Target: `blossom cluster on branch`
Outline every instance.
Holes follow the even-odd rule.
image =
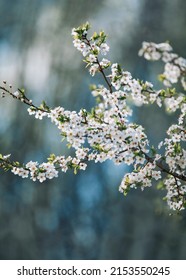
[[[172,52],[172,48],[167,42],[159,44],[144,42],[139,53],[149,60],[156,60],[161,59],[165,64],[164,73],[159,76],[167,88],[156,90],[150,82],[146,82],[133,78],[131,73],[122,68],[118,63],[111,63],[106,57],[109,47],[106,41],[107,37],[103,31],[88,37],[89,24],[87,23],[72,30],[73,44],[82,54],[90,75],[102,74],[104,85],[91,85],[91,91],[97,102],[90,112],[83,108],[79,112],[66,110],[62,107],[50,108],[44,101],[38,108],[26,95],[23,89],[14,90],[4,81],[1,87],[3,97],[9,95],[29,106],[28,113],[38,119],[49,118],[59,130],[63,138],[67,140],[68,146],[74,148],[76,154],[67,157],[52,154],[46,162],[40,164],[34,160],[24,164],[12,161],[10,155],[0,155],[0,167],[24,178],[30,177],[33,181],[39,180],[41,182],[58,176],[59,171],[65,172],[71,167],[75,172],[86,169],[88,161],[101,162],[112,160],[116,165],[124,163],[133,167],[132,171],[125,174],[119,188],[120,192],[127,194],[130,189],[139,187],[143,189],[152,186],[154,180],[159,180],[161,187],[167,190],[166,200],[170,208],[174,210],[181,210],[186,207],[186,151],[184,147],[186,139],[186,96],[182,93],[178,93],[171,85],[180,81],[185,91],[186,87],[186,60]],[[160,142],[157,148],[151,146],[144,129],[140,124],[132,122],[132,111],[131,107],[135,105],[139,106],[156,103],[160,108],[163,103],[166,109],[171,112],[180,111],[177,123],[170,126],[167,132],[167,137]]]

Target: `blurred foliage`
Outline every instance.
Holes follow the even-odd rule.
[[[70,172],[63,174],[57,179],[41,184],[21,179],[9,173],[0,172],[1,177],[0,186],[0,259],[185,259],[186,233],[185,213],[180,216],[170,216],[165,203],[161,201],[159,192],[154,188],[143,191],[131,191],[125,199],[117,190],[124,171],[124,166],[116,167],[109,161],[101,165],[90,164],[86,172],[81,172],[75,176]],[[177,52],[184,57],[186,44],[184,27],[186,23],[185,13],[186,5],[185,0],[169,1],[126,0],[78,1],[66,0],[0,1],[0,80],[6,80],[14,86],[24,87],[31,98],[38,104],[44,99],[52,106],[61,105],[70,109],[90,108],[94,101],[89,92],[89,83],[102,83],[99,76],[93,82],[84,66],[80,55],[72,46],[71,29],[88,20],[92,26],[92,31],[103,29],[109,34],[110,60],[120,63],[136,77],[154,82],[157,88],[161,86],[155,79],[163,67],[159,63],[151,64],[137,56],[142,40],[159,42],[169,40]],[[60,137],[55,128],[46,120],[41,122],[29,117],[23,104],[7,99],[0,99],[0,146],[2,154],[11,153],[15,159],[25,162],[32,159],[40,161],[45,160],[50,153],[63,154],[71,153],[60,142]],[[135,120],[144,125],[152,142],[156,145],[175,116],[167,116],[162,109],[149,107],[135,109]]]

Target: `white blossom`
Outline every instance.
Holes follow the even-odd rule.
[[[41,120],[46,116],[57,127],[60,133],[66,140],[69,146],[73,148],[74,152],[74,156],[67,156],[69,157],[51,155],[46,162],[40,163],[36,161],[30,161],[22,165],[16,162],[10,162],[10,155],[0,155],[0,166],[11,169],[12,173],[23,178],[29,178],[34,181],[43,182],[48,179],[52,179],[58,177],[60,171],[65,172],[70,168],[74,169],[74,174],[79,170],[86,170],[88,161],[103,162],[107,160],[111,160],[117,165],[124,163],[133,167],[133,170],[125,174],[120,184],[119,191],[126,193],[132,188],[141,188],[141,190],[152,186],[153,181],[162,180],[164,188],[167,190],[166,199],[170,208],[174,210],[180,210],[184,209],[186,189],[185,181],[186,155],[185,145],[186,137],[185,123],[186,121],[186,102],[184,94],[178,93],[172,89],[162,90],[154,90],[153,85],[149,81],[144,82],[134,78],[131,73],[121,68],[120,64],[112,63],[107,59],[99,57],[108,53],[109,47],[105,41],[106,36],[96,35],[87,40],[87,34],[88,24],[79,29],[72,29],[72,35],[74,38],[73,44],[82,54],[89,70],[90,75],[93,76],[98,72],[103,76],[106,86],[100,85],[92,87],[92,95],[98,99],[98,103],[89,113],[85,108],[78,111],[69,111],[59,106],[50,110],[46,109],[45,104],[39,107],[33,105],[28,108],[28,113],[36,118]],[[166,109],[171,112],[179,111],[177,123],[171,125],[167,130],[167,136],[159,144],[157,148],[162,151],[162,154],[157,152],[153,146],[151,147],[144,128],[140,125],[133,122],[132,117],[133,111],[131,107],[155,103],[160,107],[164,104]],[[172,53],[172,48],[168,42],[158,44],[151,42],[143,42],[139,55],[144,57],[149,60],[157,60],[161,59],[165,64],[164,71],[161,78],[165,86],[171,87],[171,85],[180,81],[184,89],[186,88],[186,82],[184,74],[186,70],[186,60],[176,54]],[[31,101],[21,96],[21,100],[28,105],[32,105]],[[20,91],[9,94],[20,99]],[[162,177],[162,173],[167,175],[164,180]],[[108,75],[104,73],[106,67]]]

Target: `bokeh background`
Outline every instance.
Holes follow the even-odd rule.
[[[154,188],[148,189],[143,192],[139,190],[131,191],[126,198],[118,192],[118,187],[125,170],[125,166],[115,167],[110,161],[103,164],[89,164],[87,171],[75,175],[71,172],[60,174],[59,178],[42,184],[18,177],[0,170],[0,259],[186,259],[186,213],[171,216],[165,202],[160,199],[164,194]],[[156,80],[157,75],[163,68],[161,63],[149,63],[137,55],[142,41],[162,42],[169,40],[177,53],[184,57],[186,48],[185,28],[186,24],[186,0],[163,1],[159,0],[150,1],[146,0],[73,0],[13,0],[0,1],[0,81],[6,80],[15,87],[24,87],[32,100],[37,104],[44,100],[53,107],[60,105],[71,110],[78,110],[83,107],[89,109],[94,103],[89,90],[89,83],[101,83],[99,75],[94,78],[90,77],[83,63],[80,53],[72,46],[71,29],[87,21],[91,23],[93,31],[103,29],[109,35],[108,40],[111,49],[109,57],[114,62],[118,62],[135,77],[153,82],[157,87],[161,86]],[[0,100],[0,153],[5,154],[12,154],[13,159],[25,162],[32,160],[44,161],[50,153],[63,154],[72,153],[62,144],[57,130],[47,119],[41,122],[29,116],[24,105],[9,98]],[[155,146],[165,134],[165,129],[174,121],[175,115],[166,115],[163,109],[148,107],[135,109],[135,121],[145,126],[147,134]]]

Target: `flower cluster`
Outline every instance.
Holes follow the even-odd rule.
[[[183,210],[185,207],[185,201],[186,185],[181,183],[181,182],[182,181],[178,180],[172,176],[169,178],[168,178],[164,181],[167,191],[166,199],[170,209],[177,210]]]
[[[82,26],[77,28],[73,28],[72,33],[72,35],[74,39],[73,43],[75,48],[77,48],[82,54],[85,58],[85,62],[90,66],[89,71],[92,76],[94,76],[96,72],[101,71],[101,70],[110,66],[110,62],[109,60],[104,58],[98,63],[98,57],[101,53],[101,55],[106,55],[109,50],[109,47],[105,41],[106,41],[106,36],[104,32],[99,32],[101,33],[97,34],[96,31],[90,39],[87,38],[87,32],[90,27],[89,23],[86,23],[86,24]]]
[[[152,162],[148,162],[147,164],[132,172],[131,173],[127,173],[124,177],[119,188],[120,192],[128,193],[126,192],[131,188],[135,188],[138,186],[142,188],[142,190],[146,187],[151,187],[152,185],[152,179],[159,180],[162,176],[160,171],[156,170],[156,166],[155,162],[151,163]]]
[[[161,59],[165,63],[164,72],[160,77],[160,78],[163,82],[165,86],[170,87],[174,84],[178,82],[180,78],[180,80],[183,87],[186,91],[186,59],[183,58],[174,53],[172,53],[172,48],[169,43],[164,43],[156,44],[152,42],[143,42],[142,47],[139,52],[139,55],[142,56],[142,55],[148,60],[157,60]]]
[[[186,139],[185,116],[186,118],[186,99],[184,95],[171,88],[155,90],[150,82],[144,82],[133,78],[131,73],[122,68],[118,63],[112,63],[103,56],[107,55],[109,49],[104,32],[95,33],[88,39],[88,31],[90,27],[88,23],[72,30],[73,41],[75,48],[81,52],[89,72],[93,76],[98,72],[102,75],[105,85],[91,85],[91,91],[97,102],[96,106],[92,108],[90,112],[83,108],[79,112],[66,110],[62,107],[49,108],[44,101],[38,108],[27,98],[23,90],[12,91],[12,87],[7,89],[5,82],[3,88],[3,97],[8,94],[28,105],[28,113],[41,120],[45,117],[49,118],[57,127],[61,135],[75,151],[74,156],[62,156],[50,155],[47,162],[40,163],[31,161],[23,165],[17,162],[10,161],[10,155],[4,156],[0,155],[0,166],[6,170],[10,170],[16,175],[26,178],[30,177],[34,181],[42,182],[48,179],[52,179],[58,176],[59,171],[66,172],[69,168],[73,169],[75,174],[78,170],[85,170],[89,161],[100,162],[111,160],[116,164],[124,163],[133,166],[133,170],[125,175],[118,190],[126,194],[132,188],[140,187],[142,190],[147,187],[151,187],[153,181],[161,180],[163,186],[167,191],[166,199],[170,208],[174,210],[183,210],[186,203],[186,171],[186,151],[184,147]],[[131,121],[132,111],[131,102],[138,106],[155,103],[159,106],[165,105],[166,110],[173,112],[180,110],[177,124],[171,125],[167,132],[167,137],[161,141],[157,149],[151,146],[142,126]],[[172,48],[168,43],[157,44],[144,42],[139,53],[149,60],[155,60],[162,59],[165,64],[165,70],[161,77],[165,85],[170,86],[180,80],[184,86],[186,60],[173,53]],[[164,149],[164,153],[159,152]],[[166,177],[161,176],[166,173]]]

